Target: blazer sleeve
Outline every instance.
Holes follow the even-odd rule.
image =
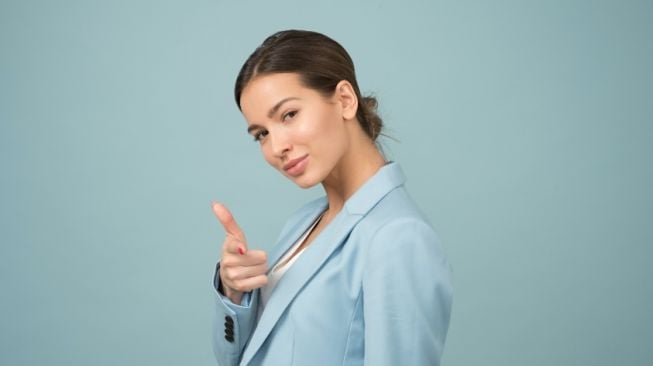
[[[260,291],[256,290],[244,293],[240,304],[234,304],[230,299],[219,292],[220,278],[219,274],[220,262],[217,263],[213,281],[213,292],[215,300],[215,307],[212,331],[213,340],[212,344],[214,353],[217,361],[220,366],[233,366],[238,365],[241,359],[243,351],[256,325],[257,309]]]
[[[365,326],[365,365],[383,366],[388,365],[439,365],[449,324],[452,300],[452,287],[450,277],[450,268],[437,236],[431,227],[423,220],[411,217],[391,220],[380,227],[372,237],[367,250],[363,278],[363,306]]]

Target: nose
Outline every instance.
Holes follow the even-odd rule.
[[[282,132],[279,132],[274,135],[270,134],[270,141],[272,149],[274,156],[283,160],[292,149],[292,146],[286,137]]]

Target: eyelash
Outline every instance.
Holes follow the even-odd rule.
[[[253,134],[254,140],[255,142],[259,142],[264,136],[265,138],[264,133],[266,136],[268,132],[265,130],[260,130]],[[286,117],[292,118],[297,115],[298,111],[294,110],[291,110],[283,115],[282,117],[282,121],[286,121]]]
[[[263,130],[260,130],[253,134],[254,140],[255,142],[259,142],[261,140],[262,136],[260,136],[264,133],[267,134],[267,131]]]
[[[293,117],[299,112],[295,110],[292,110],[286,113],[282,116],[282,120],[285,120],[286,118],[286,117],[290,116],[291,119]],[[289,115],[293,114],[292,115],[292,116]]]

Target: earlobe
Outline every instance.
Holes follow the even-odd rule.
[[[349,120],[355,118],[358,105],[358,100],[355,92],[352,86],[349,82],[345,80],[341,80],[338,84],[336,88],[342,108],[342,114],[344,119]]]

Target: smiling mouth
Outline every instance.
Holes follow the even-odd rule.
[[[304,155],[304,156],[294,159],[285,164],[283,168],[285,172],[292,176],[296,176],[301,174],[304,170],[306,166],[306,162],[308,155]]]

